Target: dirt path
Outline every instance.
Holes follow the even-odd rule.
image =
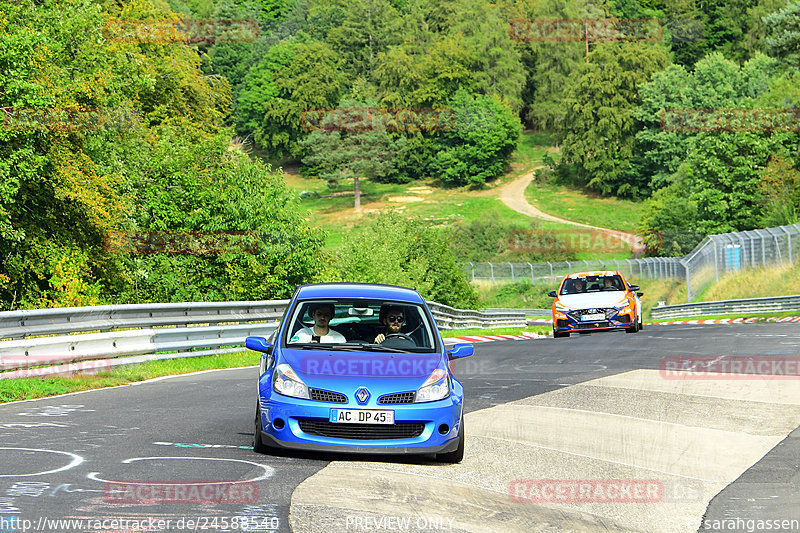
[[[631,245],[635,257],[640,256],[644,249],[641,238],[638,236],[620,231],[579,223],[556,217],[543,212],[528,203],[524,194],[528,185],[534,178],[534,171],[540,168],[544,168],[544,164],[533,168],[529,172],[503,186],[500,191],[500,198],[505,205],[517,212],[532,217],[555,222],[602,231]]]

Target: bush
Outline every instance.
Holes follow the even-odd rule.
[[[428,226],[423,220],[409,219],[391,213],[381,215],[348,234],[336,258],[335,264],[342,281],[392,284],[416,289],[425,299],[460,308],[474,308],[477,303],[477,296],[457,262],[443,231]]]

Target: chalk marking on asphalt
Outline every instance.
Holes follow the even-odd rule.
[[[0,447],[0,450],[8,450],[27,451],[51,453],[66,455],[72,458],[72,461],[68,464],[60,468],[52,470],[25,474],[0,474],[0,477],[25,477],[45,475],[64,471],[76,467],[85,461],[84,458],[75,454],[68,452],[53,450],[10,447]]]
[[[190,457],[181,457],[174,456],[170,457],[146,457],[130,458],[120,462],[123,464],[129,464],[137,461],[173,459],[184,460],[200,460],[211,461],[234,462],[243,463],[263,469],[264,471],[261,475],[249,480],[224,481],[202,482],[191,482],[192,484],[203,485],[225,485],[255,482],[270,478],[275,473],[275,469],[271,466],[243,460],[222,458]],[[90,472],[87,476],[88,479],[104,483],[111,483],[137,485],[170,485],[174,483],[156,483],[144,481],[122,481],[106,480],[98,477],[99,472]]]

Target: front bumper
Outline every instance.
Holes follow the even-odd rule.
[[[441,453],[455,450],[458,445],[458,438],[461,427],[462,404],[461,397],[451,393],[447,399],[427,403],[379,405],[372,402],[366,405],[358,405],[353,402],[343,403],[324,402],[292,398],[275,393],[268,385],[266,391],[261,391],[260,404],[262,439],[264,444],[275,447],[321,451],[361,453],[414,454]],[[301,421],[313,421],[324,425],[329,421],[331,408],[348,409],[393,410],[395,424],[415,424],[423,426],[418,436],[398,438],[342,438],[309,433],[301,429]],[[369,431],[368,425],[358,424],[360,431]],[[387,426],[375,425],[376,431],[384,431]],[[439,430],[444,426],[448,427],[444,434]],[[350,424],[337,424],[337,429]]]
[[[602,331],[621,329],[627,329],[633,326],[633,321],[629,315],[618,315],[606,320],[585,322],[577,320],[569,315],[562,315],[563,318],[556,316],[553,319],[554,331],[559,332]]]

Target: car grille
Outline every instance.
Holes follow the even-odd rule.
[[[415,392],[402,392],[404,393],[399,393],[384,395],[379,398],[378,403],[381,404],[409,404],[414,402]]]
[[[300,420],[299,424],[302,431],[308,434],[332,438],[359,440],[403,439],[419,437],[426,426],[422,423],[401,423],[389,425],[379,424],[358,424],[332,423],[328,421]]]
[[[317,401],[337,403],[346,403],[347,399],[345,395],[339,393],[323,390],[311,388],[309,390],[310,399]]]
[[[591,314],[603,314],[607,320],[608,319],[614,316],[617,312],[617,310],[613,308],[589,308],[591,309],[574,310],[567,313],[570,317],[579,322],[581,322],[581,316]]]
[[[602,328],[609,327],[612,325],[608,322],[604,321],[599,321],[597,322],[590,322],[582,323],[575,325],[575,329],[585,329]]]

